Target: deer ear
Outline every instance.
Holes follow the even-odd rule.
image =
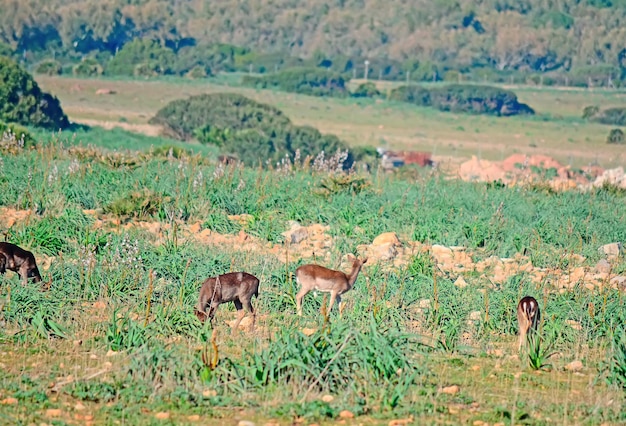
[[[356,258],[352,253],[348,253],[346,256],[347,260],[352,262],[352,261],[356,260]]]

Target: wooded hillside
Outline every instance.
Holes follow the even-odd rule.
[[[225,43],[248,48],[256,52],[270,52],[323,60],[329,58],[336,62],[342,57],[398,60],[404,63],[414,61],[444,64],[449,69],[490,68],[495,70],[548,71],[601,67],[603,72],[620,79],[626,72],[626,0],[420,0],[391,2],[384,0],[240,0],[49,0],[0,0],[0,39],[21,53],[45,50],[60,55],[62,51],[84,54],[96,51],[114,52],[133,38],[153,38],[176,50],[184,45]]]

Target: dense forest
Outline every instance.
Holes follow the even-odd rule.
[[[403,0],[391,2],[380,0],[239,0],[0,0],[0,40],[28,61],[46,58],[110,57],[133,39],[151,39],[178,53],[189,47],[226,44],[241,48],[236,65],[240,68],[260,62],[281,66],[295,57],[315,62],[316,66],[331,66],[341,72],[364,70],[364,58],[372,62],[370,70],[376,76],[390,74],[390,66],[398,68],[395,73],[428,68],[427,76],[438,71],[455,70],[462,73],[477,69],[491,70],[495,73],[515,72],[534,73],[564,72],[618,80],[626,78],[626,0]]]

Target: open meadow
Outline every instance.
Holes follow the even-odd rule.
[[[337,135],[351,144],[429,150],[442,158],[475,155],[498,160],[515,152],[543,153],[578,166],[596,162],[605,167],[624,165],[623,146],[605,144],[610,127],[585,122],[579,117],[586,104],[616,105],[623,99],[623,92],[589,92],[526,88],[515,89],[521,99],[539,111],[537,117],[504,118],[450,114],[384,101],[337,100],[236,87],[225,77],[207,82],[74,79],[38,76],[40,87],[58,96],[71,121],[117,129],[39,134],[37,146],[24,148],[9,138],[0,145],[0,229],[5,239],[34,252],[45,282],[22,284],[15,273],[0,274],[0,424],[214,424],[301,425],[320,424],[618,425],[626,423],[626,260],[613,243],[626,241],[625,191],[611,184],[588,191],[555,192],[541,183],[513,186],[452,180],[435,170],[407,167],[392,174],[376,170],[345,174],[331,160],[310,165],[286,164],[268,170],[218,163],[216,150],[191,142],[192,151],[173,149],[185,144],[162,138],[148,120],[170,100],[204,92],[233,91],[276,106],[297,124],[307,124]],[[201,284],[208,276],[243,270],[260,278],[259,296],[252,302],[258,314],[254,331],[247,316],[236,334],[229,328],[237,316],[231,303],[220,306],[213,324],[199,322],[194,313]],[[303,316],[296,316],[296,267],[310,262],[349,272],[348,253],[368,258],[352,290],[343,295],[343,311],[326,312],[327,295],[312,292],[304,299]],[[526,351],[518,352],[516,305],[522,296],[533,295],[541,307],[540,339]],[[96,95],[98,88],[116,93]]]
[[[456,162],[460,156],[468,159],[472,155],[491,160],[501,160],[515,153],[550,155],[563,164],[579,167],[597,164],[606,169],[626,164],[626,154],[621,146],[607,145],[606,140],[612,126],[586,122],[581,118],[584,107],[594,104],[603,108],[622,105],[626,99],[626,91],[598,89],[593,90],[546,88],[522,86],[512,88],[522,102],[527,103],[536,110],[537,116],[502,117],[448,113],[396,102],[367,99],[362,100],[315,97],[269,90],[257,90],[238,86],[237,75],[226,74],[207,80],[191,80],[179,78],[156,80],[82,79],[58,77],[37,76],[37,80],[43,89],[59,96],[65,110],[73,120],[91,125],[99,123],[108,127],[118,126],[152,135],[158,134],[159,129],[146,124],[150,118],[170,101],[202,93],[233,92],[242,94],[252,99],[278,107],[296,124],[313,126],[323,133],[333,133],[352,145],[380,146],[392,149],[405,149],[429,151],[441,160]],[[380,83],[381,89],[388,90],[399,83]],[[116,94],[96,94],[98,90],[113,90]]]

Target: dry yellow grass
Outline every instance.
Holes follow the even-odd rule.
[[[131,125],[145,125],[151,116],[172,100],[202,93],[235,92],[280,108],[297,124],[312,125],[324,133],[334,133],[352,145],[383,146],[394,149],[428,150],[438,157],[468,157],[473,155],[492,160],[500,160],[514,153],[545,154],[553,156],[562,163],[580,166],[596,163],[606,168],[625,164],[626,154],[621,146],[606,145],[606,138],[611,126],[582,122],[579,117],[585,105],[595,104],[604,107],[621,105],[626,95],[619,91],[513,87],[522,102],[530,104],[539,114],[534,117],[513,117],[505,118],[448,113],[385,101],[319,98],[281,92],[229,86],[210,81],[168,80],[102,80],[39,76],[37,80],[44,90],[52,92],[60,98],[64,108],[72,120],[86,123],[105,122],[114,123],[122,121]],[[124,126],[131,130],[154,133],[154,128]],[[109,95],[96,95],[97,89],[111,89],[117,93]],[[382,83],[386,90],[400,83]]]

